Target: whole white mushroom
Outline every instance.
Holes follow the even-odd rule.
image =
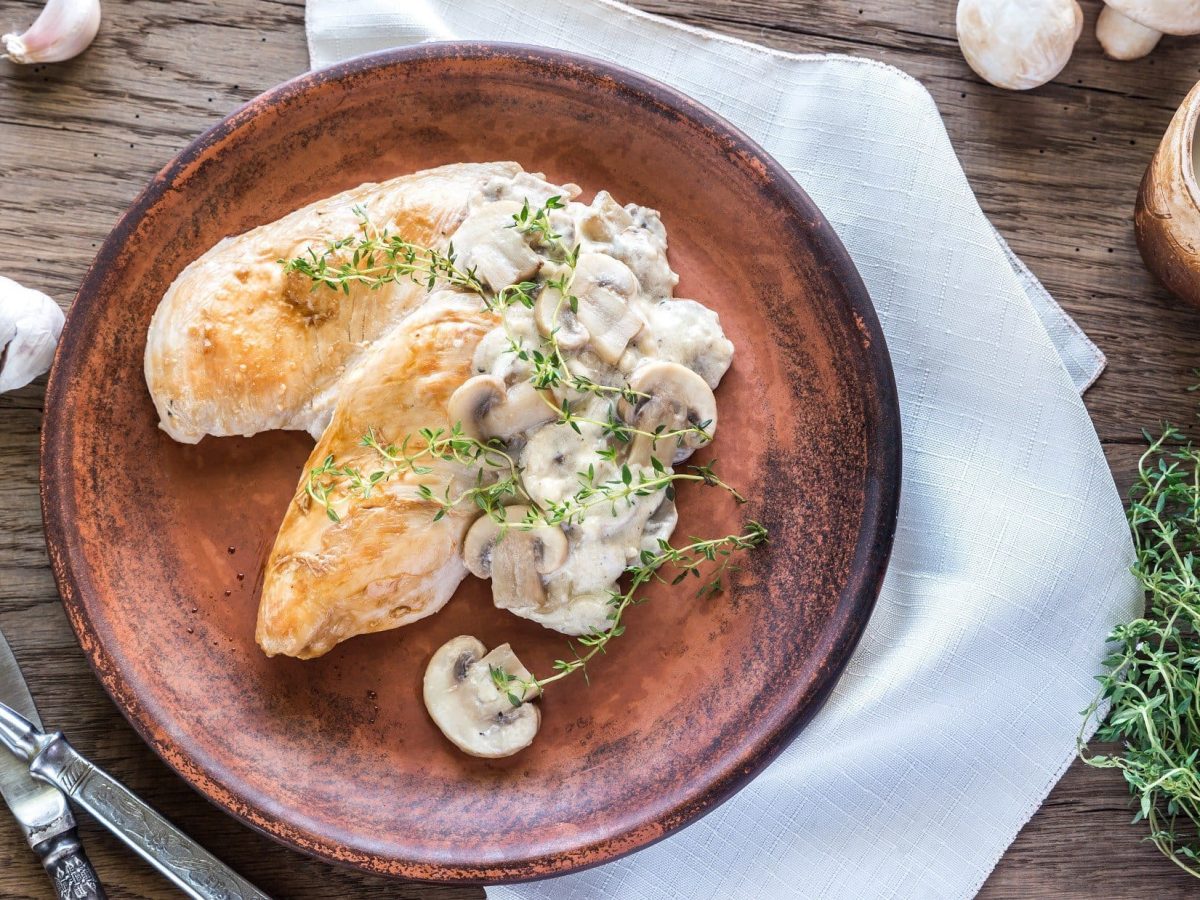
[[[1081,8],[1076,0],[960,0],[957,8],[956,25],[961,51],[971,68],[984,79],[997,86],[1017,90],[1025,90],[1037,87],[1053,79],[1066,65],[1082,29],[1083,19]]]
[[[0,393],[20,388],[48,370],[52,362],[64,321],[64,314],[53,299],[43,293],[27,288],[8,278],[0,276]]]
[[[1200,33],[1200,3],[1195,0],[1108,0],[1097,21],[1096,35],[1105,52],[1114,59],[1126,61],[1143,57],[1154,48],[1163,34],[1185,36]]]

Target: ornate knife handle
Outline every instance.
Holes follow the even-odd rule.
[[[33,849],[53,881],[59,900],[106,900],[106,895],[82,847],[75,828],[33,845]]]
[[[189,896],[198,900],[267,900],[271,899],[234,872],[188,837],[117,781],[79,755],[59,733],[51,734],[29,766],[33,774],[59,788]]]

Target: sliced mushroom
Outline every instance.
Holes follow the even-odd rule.
[[[517,505],[505,508],[505,526],[487,515],[480,517],[467,532],[463,547],[464,561],[468,569],[479,578],[491,578],[494,604],[499,608],[541,606],[546,600],[545,587],[541,576],[557,570],[565,563],[568,552],[568,541],[561,528],[545,526],[531,528],[513,527],[526,519],[530,507]]]
[[[629,449],[629,462],[644,465],[649,464],[651,455],[658,457],[668,464],[675,460],[672,454],[662,454],[662,443],[687,452],[708,442],[715,431],[717,419],[716,404],[713,392],[704,379],[687,367],[671,362],[653,361],[636,368],[629,380],[629,389],[641,395],[635,404],[624,398],[619,402],[618,411],[623,421],[643,432],[668,432],[691,427],[703,430],[706,435],[693,431],[668,441],[643,434],[636,435]]]
[[[999,87],[1020,90],[1035,88],[1051,80],[1065,67],[1082,30],[1083,14],[1077,0],[960,0],[957,8],[956,29],[961,51],[971,68],[985,80]]]
[[[498,201],[483,205],[469,214],[456,231],[451,242],[455,248],[460,268],[471,269],[493,290],[497,291],[532,277],[539,270],[543,259],[531,249],[524,234],[513,226],[513,215],[520,211],[522,205],[514,201]]]
[[[580,233],[586,238],[595,242],[609,242],[624,229],[633,224],[632,216],[612,198],[608,191],[600,191],[595,196],[591,204],[580,220]]]
[[[590,430],[582,429],[580,433],[569,427],[555,427],[538,428],[529,437],[519,457],[526,489],[536,501],[559,501],[578,492],[578,473],[594,456],[597,439]]]
[[[555,336],[558,346],[565,350],[574,350],[582,347],[589,341],[589,332],[580,322],[576,313],[568,304],[559,290],[552,288],[544,288],[539,294],[534,306],[534,317],[539,332],[546,337]]]
[[[526,380],[507,389],[502,379],[492,375],[478,375],[467,380],[450,397],[447,407],[447,414],[451,424],[458,424],[465,435],[479,441],[486,441],[496,438],[507,441],[533,428],[555,419],[557,415],[556,410],[543,399],[543,394]]]
[[[499,758],[512,755],[531,744],[540,726],[540,710],[529,702],[539,694],[538,686],[507,643],[498,646],[489,653],[481,642],[472,636],[463,635],[452,639],[437,650],[428,664],[423,680],[423,698],[429,714],[443,734],[459,748],[470,755],[486,758]],[[493,667],[518,681],[533,684],[523,692],[513,691],[520,701],[515,706],[506,691],[501,691],[492,672]]]
[[[638,294],[639,288],[638,281],[632,270],[624,263],[607,254],[591,252],[581,254],[576,264],[573,282],[575,292],[581,295],[588,294],[595,290],[604,290],[620,296],[623,300],[631,300]]]
[[[639,550],[647,550],[653,553],[660,552],[659,540],[669,540],[678,521],[678,514],[674,501],[664,495],[660,504],[647,519],[638,548],[630,548],[628,552],[635,557]]]
[[[628,266],[610,256],[597,253],[583,253],[578,260],[572,284],[572,291],[578,298],[577,320],[588,333],[592,349],[601,360],[610,365],[617,365],[630,340],[642,330],[645,321],[631,306],[630,301],[638,294],[638,280]]]

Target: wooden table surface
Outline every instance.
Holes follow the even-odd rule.
[[[679,20],[789,51],[844,51],[894,63],[920,79],[933,93],[981,205],[1009,242],[1108,356],[1108,370],[1085,398],[1120,487],[1127,487],[1140,446],[1139,429],[1164,419],[1193,424],[1196,398],[1185,391],[1199,362],[1200,315],[1171,299],[1145,274],[1132,238],[1131,215],[1139,177],[1178,103],[1200,75],[1200,40],[1166,38],[1151,57],[1132,64],[1105,60],[1092,34],[1100,3],[1084,0],[1087,24],[1072,61],[1055,82],[1030,93],[1003,92],[977,80],[963,62],[954,39],[954,0],[640,0],[638,6]],[[259,92],[307,68],[300,0],[129,1],[108,3],[100,37],[84,56],[56,66],[22,67],[0,62],[0,273],[47,292],[66,308],[101,240],[144,183],[196,134]],[[138,739],[94,679],[63,615],[46,558],[37,493],[37,446],[45,383],[0,397],[0,621],[27,675],[45,721],[66,731],[77,746],[273,896],[288,897],[479,898],[481,890],[401,884],[365,877],[305,858],[241,827],[196,796]],[[1141,839],[1121,777],[1076,763],[1021,833],[982,891],[985,898],[1183,898],[1200,889]],[[97,826],[83,822],[84,841],[113,898],[171,896],[163,882]],[[0,897],[51,898],[50,886],[8,816],[0,812]],[[8,0],[0,8],[0,30],[33,21],[38,1]]]

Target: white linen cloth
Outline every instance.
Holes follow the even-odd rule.
[[[975,201],[931,97],[914,79],[884,64],[842,56],[788,54],[667,22],[606,0],[308,0],[307,27],[313,67],[391,46],[449,38],[512,41],[560,48],[618,63],[681,89],[742,128],[791,171],[830,219],[866,282],[886,334],[898,382],[904,437],[902,501],[891,567],[866,634],[826,706],[782,756],[734,798],[698,822],[651,848],[593,870],[540,882],[488,889],[492,898],[966,898],[976,893],[1001,855],[1073,759],[1079,712],[1091,700],[1109,627],[1141,610],[1140,591],[1128,571],[1133,554],[1119,497],[1079,394],[1101,373],[1103,357],[999,238]]]

